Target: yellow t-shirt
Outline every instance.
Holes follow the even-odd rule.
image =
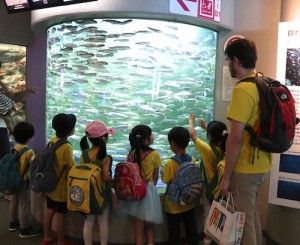
[[[259,122],[259,96],[257,88],[255,83],[246,81],[238,83],[233,89],[231,100],[228,109],[227,118],[240,122],[246,125],[249,125],[255,129],[256,129]],[[250,145],[250,134],[246,131],[244,131],[243,139],[240,154],[234,169],[234,172],[239,173],[264,173],[269,171],[272,167],[272,163],[271,154],[255,148]]]
[[[197,138],[197,139],[195,142],[195,148],[200,155],[203,162],[204,167],[206,175],[207,180],[208,184],[212,179],[214,175],[217,171],[217,165],[220,160],[216,157],[212,149],[209,144],[205,142],[199,138]],[[221,156],[221,151],[220,147],[216,146],[216,150],[220,153]]]
[[[143,180],[147,181],[151,181],[155,180],[153,178],[154,169],[155,169],[159,168],[162,164],[162,161],[160,156],[158,152],[157,151],[153,151],[150,153],[142,160],[141,165],[141,175]]]
[[[57,176],[61,176],[55,190],[53,192],[47,193],[46,194],[48,197],[55,201],[62,202],[66,202],[67,200],[67,176],[70,169],[75,163],[74,159],[73,150],[72,146],[68,143],[66,143],[57,148],[55,153],[56,155],[56,160],[54,164],[54,168]],[[55,143],[60,139],[56,137],[51,139],[51,142]]]
[[[163,168],[162,174],[161,178],[163,183],[169,184],[175,177],[176,172],[179,167],[179,166],[178,162],[172,159],[167,159]],[[195,203],[193,202],[187,205],[182,205],[174,203],[166,194],[164,197],[164,201],[165,211],[172,214],[176,214],[185,212],[190,210],[194,208],[195,207]],[[193,156],[192,161],[195,164],[195,160]]]
[[[24,176],[24,180],[28,180],[30,176],[29,166],[30,166],[31,159],[34,155],[34,151],[31,149],[30,149],[24,153],[20,158],[19,163],[19,170],[20,174]],[[21,151],[24,147],[27,147],[27,145],[20,144],[16,144],[14,148],[17,152]]]

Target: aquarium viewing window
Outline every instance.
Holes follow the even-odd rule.
[[[0,92],[2,87],[6,87],[10,92],[17,93],[25,89],[26,87],[26,47],[18,45],[0,43]],[[15,103],[15,109],[12,113],[11,116],[15,125],[18,122],[26,120],[26,110],[25,106],[26,104],[25,100],[23,101],[19,101]]]
[[[216,35],[214,31],[191,25],[155,20],[123,19],[85,19],[67,22],[50,27],[47,32],[47,74],[46,97],[46,130],[47,140],[54,136],[54,132],[51,126],[51,120],[56,113],[73,113],[77,116],[76,133],[70,138],[77,160],[80,153],[79,140],[84,136],[86,124],[94,120],[103,120],[108,126],[116,129],[117,133],[109,138],[107,147],[109,154],[113,155],[114,163],[125,160],[129,149],[128,135],[133,127],[138,124],[146,124],[152,128],[155,139],[152,147],[159,151],[163,161],[174,154],[170,151],[167,135],[171,127],[180,126],[188,127],[188,117],[192,113],[208,122],[213,119],[216,49]],[[195,151],[192,141],[188,149],[199,161],[199,156]],[[206,133],[197,126],[197,132],[199,136],[205,139]]]

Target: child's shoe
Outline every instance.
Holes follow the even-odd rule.
[[[24,229],[21,229],[19,235],[20,238],[26,238],[35,237],[41,234],[41,229],[35,229],[30,226]]]
[[[10,223],[9,226],[9,232],[13,232],[19,229],[20,225],[18,220],[15,221]]]

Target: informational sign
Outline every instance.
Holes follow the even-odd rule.
[[[222,89],[222,101],[229,101],[231,97],[232,91],[233,88],[238,81],[238,79],[234,78],[232,78],[228,67],[227,66],[223,66],[223,72]]]
[[[269,203],[285,206],[300,209],[300,131],[300,125],[298,124],[296,128],[296,132],[293,144],[289,150],[283,154],[273,154],[273,161],[274,165],[271,172],[271,181],[269,195]],[[291,22],[279,23],[277,62],[277,79],[288,86],[294,98],[296,105],[297,117],[300,117],[300,48],[300,24]]]
[[[170,4],[169,8],[171,13],[173,13],[192,16],[199,18],[207,19],[212,21],[219,22],[220,22],[221,2],[221,0],[170,0]]]

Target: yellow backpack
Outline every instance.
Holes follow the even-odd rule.
[[[81,153],[83,154],[84,164],[78,164],[73,166],[70,170],[68,174],[68,191],[67,206],[68,210],[82,212],[86,214],[96,214],[101,215],[103,212],[104,197],[103,196],[104,189],[102,183],[101,170],[100,166],[95,163],[91,163],[91,162],[88,156],[88,152],[89,151],[85,150]]]

